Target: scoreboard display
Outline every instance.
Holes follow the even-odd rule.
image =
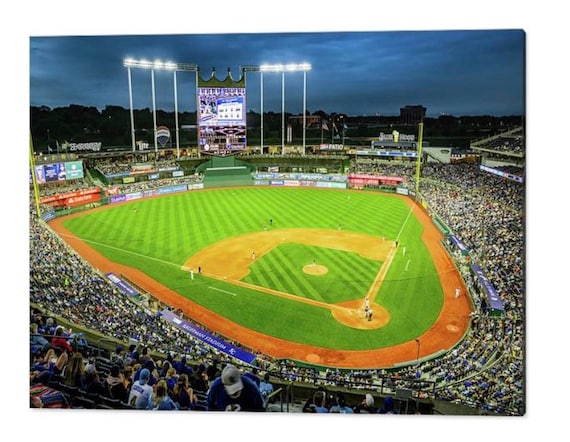
[[[246,110],[245,97],[246,91],[245,87],[198,87],[199,106],[198,129],[199,148],[202,153],[220,155],[226,155],[244,150],[246,146]]]

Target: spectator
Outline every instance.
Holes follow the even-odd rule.
[[[33,321],[30,325],[30,353],[33,355],[37,355],[45,353],[51,346],[49,341],[43,336],[39,332],[39,324]]]
[[[84,374],[83,383],[83,388],[87,393],[96,394],[106,394],[105,386],[100,378],[99,374],[94,363],[90,363],[86,365]]]
[[[388,396],[384,398],[383,405],[382,407],[378,409],[378,413],[381,414],[398,414],[396,409],[395,408],[394,403],[394,399],[390,396]]]
[[[260,381],[260,385],[259,388],[261,393],[264,400],[265,405],[266,407],[268,403],[272,402],[272,398],[270,398],[270,396],[273,392],[274,391],[274,387],[272,383],[270,381],[270,377],[269,373],[265,373],[263,380]]]
[[[113,365],[110,369],[109,373],[105,380],[106,389],[108,396],[114,399],[118,399],[122,402],[127,402],[129,394],[128,385],[128,381],[125,377],[121,369],[118,365]]]
[[[69,357],[67,351],[63,351],[59,353],[56,349],[50,348],[46,354],[43,361],[39,364],[36,365],[34,370],[30,377],[34,381],[40,383],[47,384],[53,377],[62,376],[68,363]]]
[[[146,369],[149,371],[150,375],[148,382],[149,385],[152,386],[156,384],[159,378],[159,374],[153,361],[147,359],[145,363],[140,366],[139,370],[135,371],[134,376],[134,380],[137,381],[142,373],[142,370]]]
[[[72,347],[64,335],[64,330],[62,326],[56,326],[55,334],[51,341],[51,345],[55,350],[65,351],[70,355],[73,351]]]
[[[180,375],[176,372],[175,368],[171,366],[168,362],[164,362],[161,372],[165,374],[159,376],[166,381],[169,393],[173,390],[177,383]],[[168,367],[165,373],[164,369],[166,368],[165,365]]]
[[[139,362],[145,367],[148,362],[152,362],[154,366],[155,365],[154,361],[155,362],[149,353],[149,349],[145,346],[142,350],[141,354],[139,358]]]
[[[253,367],[251,371],[246,371],[243,375],[249,378],[253,381],[254,381],[258,388],[259,388],[261,381],[261,379],[259,375],[257,367]]]
[[[207,409],[210,411],[265,411],[264,402],[260,392],[255,383],[247,377],[243,375],[239,369],[233,365],[229,364],[224,367],[220,376],[213,381],[207,396]]]
[[[81,390],[84,386],[85,370],[85,366],[82,353],[77,352],[72,355],[66,367],[64,374],[64,384],[72,387],[76,387]]]
[[[139,359],[139,354],[137,350],[137,346],[134,344],[130,344],[126,355],[125,361],[125,365],[133,365],[136,363],[140,362]]]
[[[133,382],[133,376],[134,372],[133,371],[133,367],[129,365],[127,365],[123,370],[123,375],[125,382],[125,388],[127,392],[127,399],[124,401],[127,402],[128,400],[128,395],[130,392]]]
[[[136,409],[146,409],[149,404],[153,390],[153,389],[148,383],[150,376],[150,371],[146,368],[141,370],[140,376],[139,380],[135,381],[132,386],[129,397],[128,403]]]
[[[200,364],[197,369],[189,378],[192,388],[196,391],[200,392],[204,392],[204,393],[208,391],[210,386],[210,382],[204,365]]]
[[[178,404],[181,409],[190,409],[196,404],[198,400],[196,395],[194,394],[193,390],[189,384],[187,374],[181,374],[178,378],[178,380],[172,391],[172,399]]]
[[[123,369],[125,365],[125,360],[124,349],[122,345],[118,345],[115,350],[115,352],[111,355],[110,359],[112,363],[116,365],[121,369]]]
[[[208,376],[208,379],[213,380],[220,376],[221,374],[219,366],[220,363],[218,359],[214,359],[210,365],[206,368],[206,372]]]
[[[326,392],[321,390],[317,390],[314,394],[312,399],[312,403],[308,407],[308,412],[315,413],[329,413],[329,409],[325,405]]]
[[[369,393],[367,393],[360,403],[353,408],[354,413],[359,413],[363,414],[368,413],[376,413],[377,411],[375,407],[374,408],[374,403],[375,401],[373,396]]]
[[[353,409],[349,406],[347,405],[346,400],[344,393],[340,391],[336,393],[335,398],[335,404],[330,407],[329,410],[330,413],[347,413],[351,414],[354,413]]]
[[[160,379],[154,388],[147,406],[147,410],[178,410],[179,408],[178,404],[176,404],[168,394],[168,388],[165,380]]]

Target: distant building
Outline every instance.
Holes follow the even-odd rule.
[[[426,112],[426,107],[419,105],[407,105],[400,109],[400,118],[401,124],[406,125],[416,125],[424,120]]]
[[[307,127],[321,127],[321,116],[317,115],[306,115],[305,119],[305,123]],[[294,125],[303,125],[303,116],[302,115],[298,116],[288,116],[288,123]]]

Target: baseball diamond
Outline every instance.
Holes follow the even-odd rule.
[[[278,359],[292,360],[323,366],[358,369],[390,367],[437,355],[454,347],[468,331],[471,306],[468,297],[455,297],[456,287],[463,287],[463,280],[441,242],[443,236],[422,207],[406,196],[358,190],[255,188],[209,189],[118,204],[54,219],[49,224],[64,240],[100,271],[119,273],[171,307],[182,309],[188,316],[229,339]],[[367,296],[373,314],[368,320],[363,303]],[[421,353],[417,354],[416,339],[422,339]]]

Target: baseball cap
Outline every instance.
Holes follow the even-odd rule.
[[[140,374],[139,379],[142,383],[146,383],[149,380],[150,376],[150,371],[147,369],[145,368],[141,370]]]
[[[372,395],[370,394],[366,394],[365,400],[368,407],[372,407],[374,404],[374,399]]]
[[[221,379],[225,389],[228,395],[233,395],[242,390],[243,388],[243,383],[241,379],[241,372],[233,365],[229,364],[225,366],[222,372]]]

